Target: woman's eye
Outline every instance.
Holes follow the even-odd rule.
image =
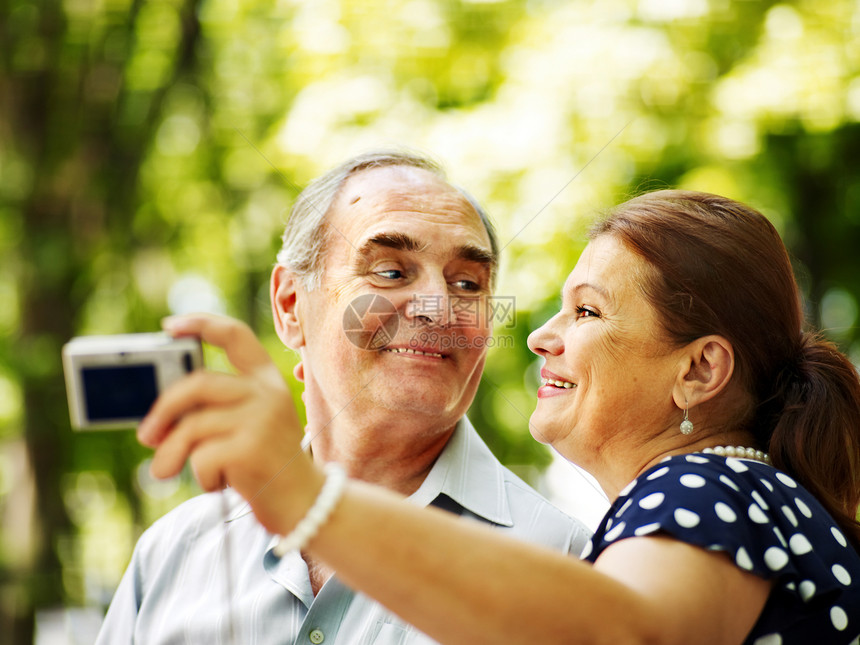
[[[599,318],[600,314],[596,311],[588,307],[582,306],[577,306],[576,310],[577,314],[577,317],[594,317]]]

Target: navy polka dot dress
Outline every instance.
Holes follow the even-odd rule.
[[[739,567],[776,583],[761,615],[745,643],[751,645],[860,645],[860,557],[829,515],[814,497],[786,474],[758,461],[700,454],[671,457],[647,471],[625,488],[609,509],[583,557],[593,563],[604,549],[619,539],[664,533],[684,542],[711,550],[727,552]]]

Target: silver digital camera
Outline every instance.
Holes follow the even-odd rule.
[[[79,430],[117,429],[135,427],[147,413],[160,392],[174,382],[203,365],[202,345],[199,339],[187,337],[175,339],[164,333],[144,333],[107,336],[83,336],[74,338],[63,347],[62,356],[72,428]]]

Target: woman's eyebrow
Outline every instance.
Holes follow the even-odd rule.
[[[596,283],[582,282],[584,283],[579,283],[569,289],[564,289],[573,296],[583,290],[593,290],[608,300],[611,300],[611,294],[604,288]],[[562,297],[565,295],[562,292]]]

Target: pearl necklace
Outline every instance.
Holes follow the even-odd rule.
[[[750,447],[734,446],[717,446],[703,449],[702,452],[706,454],[715,454],[719,456],[740,458],[756,460],[770,465],[770,456],[762,451]]]

